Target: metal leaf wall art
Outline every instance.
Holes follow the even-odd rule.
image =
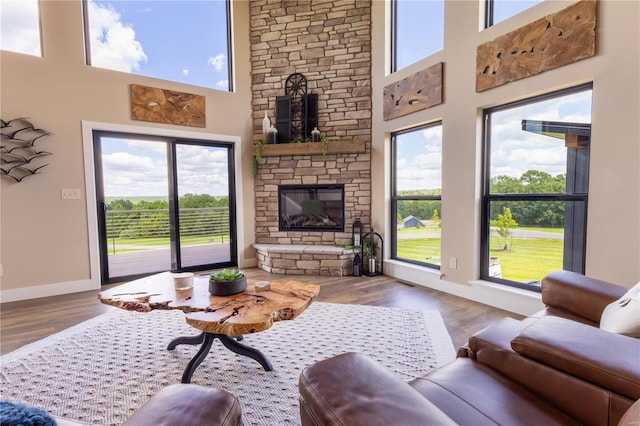
[[[39,165],[40,158],[52,154],[46,151],[39,151],[36,147],[36,142],[40,142],[41,138],[52,134],[45,130],[35,128],[31,122],[24,118],[17,118],[6,122],[0,119],[1,124],[0,129],[1,137],[0,154],[0,170],[1,176],[9,178],[17,182],[21,182],[24,178],[35,174],[39,174],[41,169],[49,164]]]

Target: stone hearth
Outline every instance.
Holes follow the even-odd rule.
[[[353,262],[354,252],[340,247],[317,245],[290,245],[254,244],[257,254],[259,267],[267,272],[280,274],[301,275],[347,276],[353,275]]]

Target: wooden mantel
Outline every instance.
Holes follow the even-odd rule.
[[[302,142],[298,143],[272,144],[263,144],[261,154],[263,157],[272,156],[297,155],[311,155],[322,154],[322,142]],[[358,140],[328,141],[327,154],[346,153],[365,153],[365,147],[364,141]],[[256,155],[256,149],[254,146],[253,154]]]

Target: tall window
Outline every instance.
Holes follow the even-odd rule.
[[[202,1],[132,1],[84,0],[87,62],[93,66],[200,86],[224,90],[232,90],[230,66],[230,8],[228,0]]]
[[[392,228],[392,258],[440,269],[441,259],[441,230],[442,144],[442,124],[438,122],[417,128],[410,129],[392,134],[392,209],[391,216],[395,219]]]
[[[539,291],[539,281],[550,271],[562,269],[584,273],[591,122],[591,99],[591,84],[490,109],[485,111],[485,173],[483,207],[482,261],[481,278]]]
[[[36,56],[42,56],[40,26],[40,13],[38,0],[0,0],[0,49]]]
[[[486,19],[485,27],[487,28],[511,17],[541,2],[543,0],[485,0],[485,21]]]
[[[413,0],[391,0],[392,35],[392,72],[399,70],[443,49],[444,5],[444,0],[417,1]]]

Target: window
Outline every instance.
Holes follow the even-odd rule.
[[[485,111],[485,172],[482,220],[482,249],[481,278],[489,280],[539,291],[539,281],[550,271],[562,269],[584,273],[584,257],[585,253],[591,120],[591,84],[490,109]]]
[[[485,27],[487,28],[511,17],[541,2],[543,0],[485,0]]]
[[[393,73],[443,49],[444,0],[417,1],[413,0],[392,0],[391,5],[392,33],[392,58],[391,63]]]
[[[40,13],[38,0],[0,0],[0,49],[36,56],[42,56],[40,28]]]
[[[84,4],[87,59],[88,65],[222,90],[231,90],[230,73],[230,12],[229,2],[224,0],[210,1],[117,1],[85,0]]]
[[[94,135],[94,164],[97,202],[101,207],[97,212],[102,283],[118,282],[162,271],[197,271],[237,265],[237,244],[235,218],[234,152],[232,143],[102,131],[95,130]]]
[[[391,258],[424,265],[439,269],[441,262],[441,226],[442,148],[442,126],[440,122],[429,125],[410,129],[392,134],[392,207],[391,217],[396,219],[392,225],[392,241]]]

